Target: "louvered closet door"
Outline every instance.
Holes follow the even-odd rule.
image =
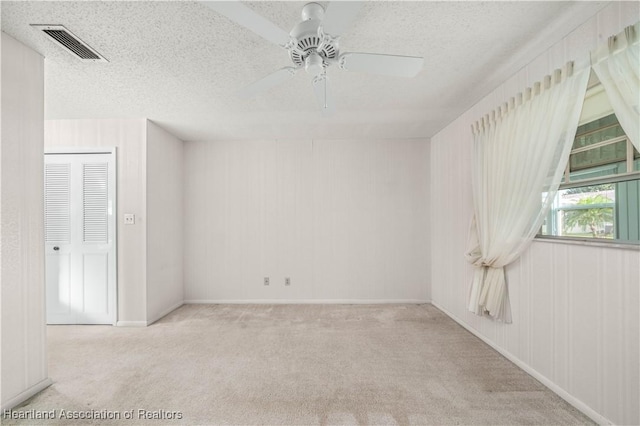
[[[47,320],[49,324],[114,324],[116,319],[115,196],[115,167],[113,154],[46,154],[45,159],[45,225],[47,304]]]

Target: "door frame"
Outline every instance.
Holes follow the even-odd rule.
[[[117,148],[113,146],[111,147],[53,147],[45,148],[44,155],[63,155],[86,154],[102,154],[109,155],[109,164],[113,166],[108,169],[113,172],[109,178],[109,182],[113,188],[113,214],[109,216],[109,225],[113,230],[113,262],[110,262],[109,269],[108,286],[110,295],[108,303],[113,306],[113,311],[111,317],[111,324],[116,327],[118,318],[118,226],[117,228],[118,208],[117,200],[118,194],[118,180],[117,175],[118,171],[117,156]]]

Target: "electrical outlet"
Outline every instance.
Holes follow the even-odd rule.
[[[127,225],[131,225],[135,224],[135,215],[133,214],[124,214],[124,224]]]
[[[291,282],[290,283],[290,279],[291,278],[287,277],[285,279],[285,286],[290,286]]]
[[[264,285],[267,286],[269,285],[269,277],[265,277],[264,280]]]

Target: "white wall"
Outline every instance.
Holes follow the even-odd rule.
[[[66,147],[117,147],[117,200],[118,320],[119,324],[145,325],[147,319],[146,296],[146,255],[147,237],[146,218],[147,214],[146,169],[146,119],[87,119],[83,120],[46,120],[45,125],[45,148]],[[136,225],[123,225],[123,216],[126,212],[136,214]]]
[[[2,123],[0,159],[1,270],[1,349],[0,356],[1,408],[7,409],[21,402],[49,384],[46,351],[45,286],[44,282],[43,175],[44,65],[42,56],[1,32],[1,117]]]
[[[184,299],[183,284],[183,170],[183,142],[149,120],[147,126],[147,244],[147,323],[152,323],[182,304]]]
[[[279,140],[185,143],[185,300],[190,301],[416,301],[429,301],[429,208],[428,141],[419,139],[383,140]],[[284,287],[284,277],[291,277],[291,286]],[[263,276],[271,279],[270,286],[263,286]]]
[[[639,367],[639,287],[640,253],[634,250],[565,244],[556,242],[535,241],[527,252],[506,270],[513,313],[513,324],[507,325],[476,316],[466,310],[467,295],[473,271],[463,258],[472,208],[469,170],[472,146],[471,123],[570,59],[579,59],[578,63],[586,63],[588,50],[638,20],[640,3],[622,3],[614,2],[530,64],[431,139],[431,196],[434,201],[432,211],[432,298],[434,303],[528,371],[600,422],[613,422],[619,424],[640,424]]]

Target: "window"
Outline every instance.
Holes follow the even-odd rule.
[[[622,242],[640,243],[640,155],[628,139],[614,114],[601,85],[596,83],[587,93],[579,126],[576,134],[563,180],[539,235],[569,238],[611,240]]]

